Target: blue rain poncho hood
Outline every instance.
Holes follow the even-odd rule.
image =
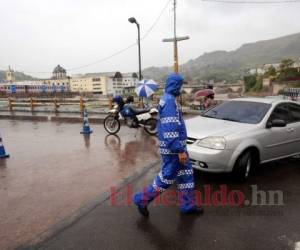
[[[166,80],[165,92],[174,96],[178,96],[180,95],[180,91],[184,80],[182,76],[178,74],[172,73],[173,74],[169,74]]]

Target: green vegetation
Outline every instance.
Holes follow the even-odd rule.
[[[262,77],[258,77],[254,86],[252,89],[253,92],[260,92],[263,88],[263,81]]]
[[[272,66],[268,68],[268,69],[264,74],[264,78],[275,77],[277,73],[275,68]]]
[[[280,68],[276,73],[276,69],[272,66],[265,72],[263,76],[253,75],[249,75],[244,77],[244,81],[245,87],[246,92],[260,92],[265,89],[263,89],[263,79],[266,78],[271,78],[277,81],[282,82],[291,80],[295,80],[299,79],[299,82],[300,80],[300,73],[297,68],[293,68],[293,66],[295,62],[291,59],[283,59],[280,64]],[[299,83],[293,85],[296,87],[300,87],[300,82]]]
[[[260,92],[263,88],[263,77],[255,75],[244,76],[245,90],[247,92]]]
[[[257,75],[248,75],[250,76],[246,76],[244,77],[245,91],[247,92],[251,91],[257,83]]]
[[[292,68],[292,66],[294,63],[295,62],[291,59],[285,59],[281,61],[279,75],[278,73],[277,80],[282,81],[283,81],[295,78],[299,78],[300,76],[300,72],[298,72],[298,70],[294,68]]]

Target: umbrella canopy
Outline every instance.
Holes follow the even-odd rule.
[[[143,80],[139,82],[138,85],[135,90],[136,94],[140,97],[150,97],[158,88],[158,84],[152,80]]]
[[[196,92],[194,96],[195,98],[200,97],[206,97],[212,95],[214,95],[214,91],[211,89],[202,89],[204,90],[200,90]]]

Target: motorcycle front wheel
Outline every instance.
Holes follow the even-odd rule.
[[[104,120],[104,127],[106,131],[110,134],[115,134],[119,132],[120,128],[121,124],[120,126],[120,121],[113,116],[111,115],[107,116]]]
[[[148,134],[152,135],[156,135],[157,133],[157,120],[153,118],[149,118],[151,119],[146,120],[144,124],[144,129]]]

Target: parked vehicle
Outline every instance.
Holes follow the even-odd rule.
[[[106,131],[110,134],[115,134],[119,132],[121,125],[120,118],[122,118],[127,126],[131,128],[136,128],[143,127],[145,131],[151,135],[156,135],[157,131],[156,125],[157,121],[156,117],[158,110],[154,108],[148,109],[136,109],[132,104],[133,100],[130,96],[125,104],[123,100],[119,95],[112,100],[117,104],[113,109],[109,111],[109,115],[105,118],[104,123],[104,127]]]
[[[187,126],[188,136],[187,145],[193,167],[200,170],[208,172],[231,172],[240,180],[246,180],[254,167],[259,164],[293,156],[300,154],[300,104],[296,102],[285,100],[258,98],[239,98],[219,105],[207,111],[200,117],[193,118],[187,121]]]

